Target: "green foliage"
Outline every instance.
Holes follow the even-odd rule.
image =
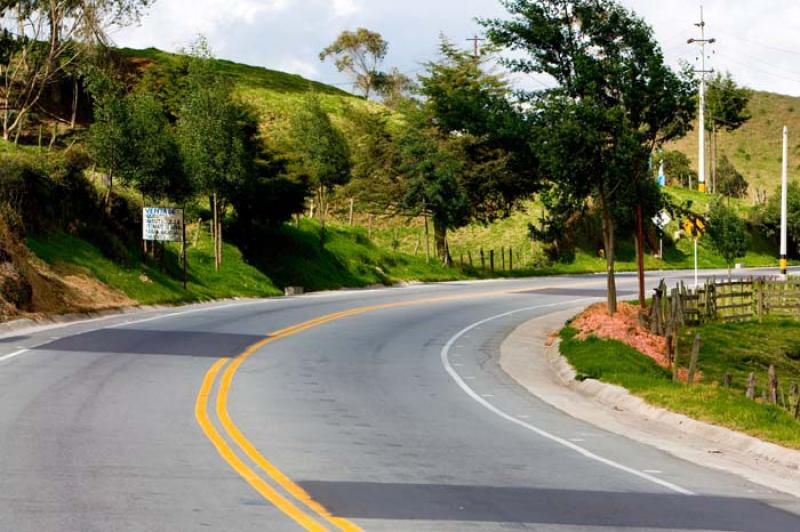
[[[685,134],[690,128],[695,109],[694,84],[686,77],[677,76],[668,66],[649,26],[613,0],[579,0],[566,4],[559,0],[509,0],[504,4],[511,15],[511,20],[485,20],[489,38],[496,44],[523,54],[505,61],[515,72],[547,74],[555,80],[556,88],[539,90],[532,95],[539,129],[534,138],[543,169],[557,187],[571,189],[568,197],[595,197],[602,213],[604,244],[608,265],[609,287],[609,311],[613,313],[616,306],[613,275],[615,238],[614,214],[625,216],[635,204],[644,205],[649,189],[641,184],[649,180],[648,162],[652,150],[667,141]]]
[[[229,82],[220,76],[204,41],[199,41],[194,48],[188,71],[188,91],[177,122],[177,132],[185,173],[193,178],[198,189],[207,194],[221,194],[224,198],[235,185],[246,177],[248,160],[240,119],[243,113],[241,106],[232,97],[232,88]]]
[[[691,163],[688,157],[680,151],[668,150],[659,152],[658,156],[654,160],[654,170],[657,171],[661,162],[663,162],[665,175],[669,184],[676,186],[689,187],[690,184],[697,183],[697,173],[691,169]]]
[[[313,95],[306,98],[302,109],[298,110],[292,124],[293,147],[302,157],[300,162],[301,172],[306,174],[315,188],[331,192],[334,187],[346,184],[351,178],[351,165],[349,144],[343,134],[333,123],[322,107],[318,97]]]
[[[359,28],[354,31],[343,31],[334,42],[323,50],[319,56],[321,61],[334,56],[337,69],[341,72],[347,72],[353,77],[355,86],[363,92],[365,98],[369,99],[371,92],[377,88],[386,87],[389,80],[380,71],[380,67],[388,51],[388,44],[379,33],[371,31],[365,28]],[[396,77],[395,81],[399,81]]]
[[[717,188],[719,193],[725,196],[739,198],[746,196],[749,186],[748,182],[745,178],[734,166],[730,161],[727,156],[723,155],[719,163],[717,171]]]
[[[800,253],[800,183],[791,180],[788,185],[787,206],[787,229],[789,240],[789,253],[793,255]],[[754,220],[770,238],[777,239],[780,233],[781,215],[781,187],[778,187],[771,196],[767,204],[754,213]]]
[[[705,127],[708,131],[719,130],[733,131],[744,125],[752,117],[747,109],[750,99],[751,91],[743,87],[739,87],[733,79],[730,73],[719,73],[707,84],[706,99],[707,114]]]
[[[709,226],[706,231],[714,249],[725,261],[729,270],[737,258],[745,257],[750,243],[746,222],[737,215],[736,211],[727,206],[721,201],[716,201],[711,207],[708,217]]]
[[[490,72],[491,50],[484,50],[483,57],[475,58],[469,53],[459,49],[443,38],[440,47],[441,60],[426,64],[426,73],[419,78],[420,84],[419,92],[425,97],[424,110],[444,136],[455,137],[459,155],[463,162],[458,181],[469,199],[470,218],[485,223],[507,216],[517,207],[522,199],[530,196],[540,186],[535,157],[530,148],[531,127],[527,118],[512,101],[511,89],[499,75]]]

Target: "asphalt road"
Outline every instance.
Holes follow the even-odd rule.
[[[533,317],[594,301],[605,294],[603,276],[580,276],[448,284],[334,293],[146,312],[0,335],[0,531],[142,531],[350,529],[379,530],[708,530],[800,532],[800,501],[731,475],[694,465],[574,419],[532,397],[501,371],[497,363],[500,343],[514,327]],[[635,295],[635,277],[620,276],[620,295]]]

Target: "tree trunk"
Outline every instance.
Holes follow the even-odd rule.
[[[637,205],[636,213],[637,223],[637,231],[636,244],[638,277],[640,308],[646,309],[645,282],[644,255],[644,240],[643,217],[643,212],[641,203]]]
[[[446,241],[447,229],[445,225],[434,216],[433,220],[434,236],[434,245],[437,256],[445,266],[449,266],[451,262],[450,256],[447,248]]]
[[[604,187],[601,187],[601,191],[600,195],[603,224],[603,236],[607,268],[607,301],[608,313],[613,316],[617,311],[617,295],[615,277],[615,255],[614,248],[615,244],[614,233],[614,223],[609,212]]]
[[[212,197],[212,209],[214,232],[214,243],[213,241],[214,249],[214,253],[215,271],[219,271],[220,266],[219,257],[219,248],[218,244],[219,234],[218,216],[217,203],[217,194],[215,190]]]
[[[326,195],[326,191],[324,186],[319,186],[317,193],[318,197],[319,215],[321,227],[320,230],[320,243],[324,245],[325,238],[326,224],[327,212],[328,208]]]
[[[77,119],[77,115],[79,99],[78,90],[79,92],[79,84],[76,76],[73,80],[73,91],[72,106],[70,124],[70,129],[75,129]]]

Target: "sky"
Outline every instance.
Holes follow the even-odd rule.
[[[152,46],[173,52],[184,47],[199,33],[207,37],[217,57],[297,74],[348,90],[352,88],[347,77],[332,66],[319,60],[319,52],[334,40],[341,31],[363,27],[381,33],[390,46],[385,66],[397,68],[414,77],[424,62],[435,59],[440,34],[465,47],[472,46],[465,40],[482,30],[475,17],[502,18],[507,14],[498,0],[157,0],[138,25],[121,29],[112,34],[117,45],[141,48]],[[704,6],[707,38],[717,38],[717,43],[707,49],[707,67],[720,71],[729,71],[739,83],[755,89],[800,96],[800,0],[620,0],[623,4],[644,18],[653,28],[669,63],[677,68],[681,59],[699,67],[699,48],[686,42],[691,37],[699,37],[700,6]],[[547,79],[517,76],[512,82],[520,88],[534,88],[548,83]]]

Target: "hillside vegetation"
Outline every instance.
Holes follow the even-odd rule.
[[[782,126],[788,126],[790,133],[790,171],[794,179],[800,176],[800,97],[795,97],[765,92],[753,91],[748,108],[752,118],[738,130],[731,132],[722,131],[718,133],[718,150],[720,157],[725,154],[738,170],[743,174],[750,184],[750,198],[756,189],[763,189],[771,196],[780,184],[782,153]],[[688,156],[695,170],[697,169],[698,151],[697,124],[695,130],[687,136],[666,146],[666,149],[680,151]],[[707,135],[707,165],[711,165],[711,136]],[[705,175],[710,175],[708,168]]]

